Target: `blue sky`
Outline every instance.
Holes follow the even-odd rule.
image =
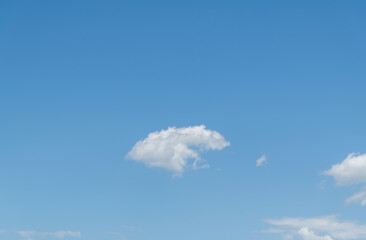
[[[0,240],[35,239],[140,240],[151,239],[167,240],[244,239],[261,240],[286,238],[311,240],[366,239],[366,209],[362,205],[363,184],[366,180],[365,136],[366,74],[366,1],[133,1],[6,1],[0,2]],[[125,158],[136,143],[154,132],[161,134],[170,127],[181,130],[200,125],[207,127],[201,133],[216,132],[225,139],[213,148],[209,137],[194,145],[190,133],[182,144],[173,130],[171,146],[205,146],[192,149],[210,168],[192,169],[192,158],[182,158],[188,164],[180,174],[173,174],[180,169],[166,164],[171,155],[164,151],[150,159],[144,155],[140,160]],[[335,222],[339,229],[319,228],[318,221],[327,226]],[[265,154],[267,164],[256,167],[256,161]],[[159,166],[149,167],[150,160],[159,162]],[[152,146],[162,146],[159,141]]]

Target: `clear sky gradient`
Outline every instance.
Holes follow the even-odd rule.
[[[312,1],[218,1],[212,0],[188,1],[43,1],[0,1],[0,229],[6,232],[0,235],[0,239],[10,240],[27,239],[27,234],[20,235],[19,231],[37,231],[32,239],[58,239],[53,233],[60,231],[81,232],[81,237],[65,235],[64,239],[107,240],[224,240],[256,240],[283,239],[282,235],[262,231],[271,228],[266,219],[303,218],[338,215],[339,219],[366,224],[366,208],[358,204],[345,205],[343,201],[360,190],[361,185],[338,187],[332,177],[321,174],[333,165],[341,162],[352,152],[366,153],[366,1]],[[151,168],[124,157],[134,145],[152,132],[173,127],[202,125],[223,135],[231,145],[219,151],[209,151],[201,155],[211,166],[204,169],[186,169],[181,177],[173,177],[171,172],[161,168]],[[256,160],[266,155],[267,163],[256,168]]]

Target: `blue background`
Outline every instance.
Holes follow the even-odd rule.
[[[342,160],[351,152],[365,153],[366,55],[366,1],[204,1],[30,1],[20,0],[0,2],[0,228],[46,231],[67,230],[81,231],[84,240],[119,239],[106,232],[122,232],[129,239],[189,240],[216,239],[280,239],[257,231],[268,228],[263,219],[285,217],[312,217],[340,213],[344,218],[366,222],[365,210],[357,206],[344,207],[344,199],[358,190],[359,186],[344,188],[334,187],[334,182],[320,173]],[[220,151],[203,154],[212,168],[185,172],[182,178],[173,178],[170,172],[123,159],[131,147],[151,132],[173,126],[180,127],[203,124],[225,136],[232,146]],[[268,165],[256,169],[254,161],[263,154],[268,154]],[[124,230],[123,225],[138,226],[142,231]]]

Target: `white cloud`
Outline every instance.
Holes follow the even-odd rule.
[[[126,157],[142,163],[149,167],[159,167],[174,172],[174,175],[181,176],[190,159],[194,159],[192,166],[195,169],[208,167],[208,164],[197,166],[204,161],[199,157],[199,152],[211,150],[220,150],[230,145],[230,143],[224,139],[222,135],[215,131],[206,129],[204,125],[185,127],[182,128],[170,127],[166,130],[150,133],[147,138],[136,143]]]
[[[313,231],[309,230],[309,228],[305,227],[303,228],[301,228],[298,233],[305,240],[334,240],[328,235],[320,236],[316,235]]]
[[[366,154],[361,155],[356,153],[350,153],[347,157],[343,162],[332,166],[329,170],[325,171],[324,174],[329,175],[334,177],[336,184],[342,186],[347,185],[358,184],[356,183],[366,182]]]
[[[346,204],[359,203],[363,206],[365,206],[366,204],[366,186],[364,187],[360,190],[361,191],[353,195],[347,199],[346,200],[345,202]]]
[[[22,237],[26,237],[27,238],[32,236],[36,234],[36,231],[24,230],[20,230],[16,232]]]
[[[284,237],[288,238],[292,238],[298,236],[302,237],[305,240],[327,240],[336,239],[341,240],[362,239],[366,239],[366,224],[360,224],[356,222],[352,221],[342,221],[338,220],[337,216],[332,215],[330,216],[326,216],[311,218],[293,218],[271,219],[266,222],[273,226],[271,229],[265,232],[278,233],[283,234]]]
[[[256,167],[262,166],[262,165],[267,163],[267,159],[266,155],[262,155],[261,157],[256,160]]]
[[[337,185],[342,186],[351,185],[366,182],[366,154],[352,153],[347,156],[347,157],[344,161],[338,164],[334,165],[328,170],[323,173],[327,175],[333,176],[335,180]],[[366,186],[360,190],[361,191],[353,195],[344,201],[346,204],[359,203],[364,207],[366,204]]]

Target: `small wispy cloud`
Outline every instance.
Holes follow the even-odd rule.
[[[126,236],[122,233],[120,232],[106,232],[105,234],[117,236],[122,240],[127,240]]]
[[[355,203],[358,203],[365,207],[366,203],[366,186],[364,186],[359,192],[346,199],[345,202],[347,205]]]
[[[266,155],[262,155],[261,157],[256,160],[256,167],[259,167],[264,165],[267,164],[267,159]]]
[[[192,167],[193,169],[206,168],[210,166],[202,159],[201,159],[199,154],[204,151],[213,150],[220,150],[230,145],[230,142],[226,141],[222,135],[215,131],[207,129],[203,124],[199,126],[183,127],[184,128],[169,127],[168,129],[157,132],[150,133],[145,139],[140,141],[135,144],[126,157],[133,160],[144,163],[148,167],[159,167],[173,172],[175,176],[181,176],[188,164],[189,159],[193,159]]]

